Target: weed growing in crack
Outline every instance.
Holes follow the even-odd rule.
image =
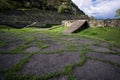
[[[9,69],[8,70],[6,74],[6,78],[4,79],[9,80],[14,80],[16,76],[15,73],[16,72],[20,70],[21,70],[25,63],[27,63],[32,56],[34,54],[29,54],[28,56],[23,59],[19,62],[15,64]]]
[[[94,60],[106,63],[108,63],[115,66],[120,67],[120,64],[115,63],[107,60],[98,59],[89,57],[87,57],[87,59]]]
[[[38,44],[37,45],[40,49],[44,49],[50,47],[49,45],[45,44],[40,41],[36,43]]]

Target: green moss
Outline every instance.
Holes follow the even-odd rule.
[[[35,39],[35,37],[33,36],[31,36],[25,39],[25,44],[27,44],[32,43]]]
[[[28,45],[24,44],[20,46],[19,46],[16,48],[8,52],[14,54],[24,53],[24,49],[25,49],[31,46],[32,45]]]
[[[40,49],[44,49],[50,47],[49,45],[45,44],[40,41],[36,43],[38,44],[37,45]]]
[[[116,63],[106,60],[99,59],[88,57],[87,56],[88,59],[93,60],[99,61],[110,64],[115,66],[120,67],[120,64]]]
[[[77,63],[66,66],[64,68],[62,72],[62,74],[67,75],[71,75],[73,69],[78,66],[83,66],[86,61],[87,57],[86,56],[86,48],[83,48],[80,52],[80,61]],[[75,78],[75,80],[76,80],[76,79]]]
[[[69,51],[76,51],[77,50],[75,45],[67,41],[62,41],[64,42],[60,42],[61,44],[66,46],[67,47],[66,50]]]
[[[8,80],[14,80],[16,77],[15,72],[16,72],[22,69],[22,68],[25,64],[26,63],[27,63],[32,56],[34,54],[29,54],[28,56],[23,59],[19,62],[15,64],[9,69],[8,70],[6,74],[6,75],[5,79]],[[19,79],[18,78],[18,80],[19,80]]]
[[[70,74],[69,76],[68,74],[68,80],[77,80],[77,79],[74,75]]]
[[[0,48],[3,47],[7,46],[7,43],[3,41],[0,40]]]

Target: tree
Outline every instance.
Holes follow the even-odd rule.
[[[115,18],[120,18],[120,9],[116,10],[116,13]]]

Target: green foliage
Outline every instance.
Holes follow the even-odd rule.
[[[82,11],[70,0],[0,0],[0,10],[6,10],[11,9],[9,10],[14,9],[20,9],[18,10],[23,9],[21,10],[25,9],[23,10],[28,9],[38,9],[45,10],[58,11],[60,13],[65,13],[63,12],[67,13],[71,13],[75,15],[80,14],[80,15],[85,13],[82,12],[84,11]]]
[[[116,13],[115,17],[118,18],[120,18],[120,10],[119,8],[116,12]]]
[[[58,7],[58,13],[65,13],[63,12],[69,13],[71,8],[70,4],[66,3],[64,3]]]

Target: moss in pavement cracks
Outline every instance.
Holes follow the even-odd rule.
[[[44,49],[49,47],[51,46],[43,43],[44,42],[39,41],[38,40],[37,45],[40,49]]]
[[[16,72],[20,70],[21,70],[25,63],[27,63],[32,56],[33,54],[32,53],[30,54],[19,62],[15,64],[9,69],[8,70],[6,74],[6,80],[13,80],[14,77],[16,77],[15,72]]]
[[[54,77],[56,77],[60,75],[60,73],[53,72],[42,76],[34,76],[26,75],[16,76],[12,76],[6,79],[7,80],[46,80],[50,79]]]
[[[9,53],[18,54],[19,53],[23,53],[24,51],[23,50],[31,46],[30,43],[34,41],[35,39],[36,38],[32,36],[28,38],[26,38],[25,43],[10,51]]]
[[[88,49],[84,48],[80,51],[80,56],[81,58],[79,62],[75,64],[69,65],[64,67],[63,71],[61,73],[64,75],[68,75],[69,80],[77,80],[73,74],[72,76],[72,71],[75,67],[79,66],[83,66],[86,61],[87,57],[86,56],[86,50]]]
[[[32,43],[35,39],[35,37],[33,36],[31,36],[25,39],[25,44],[27,44]]]
[[[89,57],[87,57],[87,59],[94,60],[106,63],[116,66],[120,68],[120,64],[115,63],[107,60],[98,59]]]
[[[32,45],[28,45],[22,44],[24,45],[19,46],[16,48],[10,51],[9,53],[16,54],[23,53],[25,51],[22,51],[26,48],[30,47]]]
[[[55,72],[49,73],[45,75],[41,76],[37,76],[23,75],[17,76],[14,74],[15,72],[20,70],[23,66],[24,64],[28,62],[29,58],[34,54],[29,54],[29,56],[28,56],[22,60],[18,63],[12,66],[13,67],[8,70],[6,80],[11,80],[15,79],[20,80],[47,80],[52,78],[55,77],[62,75],[67,75],[69,79],[70,80],[77,80],[75,76],[73,74],[72,76],[72,71],[76,66],[80,66],[84,65],[84,64],[86,60],[86,49],[85,48],[80,51],[81,55],[81,57],[80,55],[81,59],[78,63],[71,65],[65,66],[63,70],[60,72]]]
[[[68,51],[76,51],[76,46],[73,44],[67,41],[62,41],[64,42],[59,42],[62,44],[66,46]]]

